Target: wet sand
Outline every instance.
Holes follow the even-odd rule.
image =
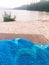
[[[49,21],[43,22],[45,21],[42,22],[38,21],[37,20],[35,24],[35,21],[29,22],[24,22],[18,21],[16,22],[0,22],[0,39],[9,39],[17,37],[22,37],[28,39],[37,43],[49,43]]]

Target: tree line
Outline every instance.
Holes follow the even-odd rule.
[[[27,8],[27,10],[31,10],[42,11],[49,11],[49,1],[44,1],[46,2],[40,2],[28,5]]]

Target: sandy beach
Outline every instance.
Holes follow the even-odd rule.
[[[40,40],[40,43],[42,41],[42,43],[49,43],[49,22],[48,21],[47,22],[40,22],[40,21],[36,21],[36,24],[35,21],[32,22],[16,22],[15,20],[14,22],[0,22],[0,33],[6,33],[6,34],[17,34],[18,36],[17,37],[24,37],[24,38],[27,38],[27,36],[26,37],[22,35],[22,34],[27,35],[28,34],[28,35],[32,35],[33,37],[29,36],[30,37],[29,39],[32,40],[32,39],[30,39],[30,38],[33,38],[33,40],[35,40],[35,42],[39,43],[39,41],[38,40]],[[3,34],[0,35],[1,38],[0,39],[3,38],[4,39],[4,38],[7,38],[6,35]],[[11,38],[10,35],[8,37]],[[18,34],[21,34],[20,36]],[[13,36],[16,37],[16,36]],[[37,40],[38,37],[38,40]],[[45,41],[47,41],[45,42]],[[43,41],[42,40],[43,40]],[[48,41],[48,42],[47,42]]]

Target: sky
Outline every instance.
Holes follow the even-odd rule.
[[[24,5],[29,4],[35,1],[36,2],[40,1],[38,0],[0,0],[0,7],[11,8],[18,7]]]

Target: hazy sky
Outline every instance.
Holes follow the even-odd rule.
[[[32,2],[36,1],[40,1],[38,0],[0,0],[0,7],[9,7],[7,8],[11,7],[9,8],[17,7],[22,5],[29,4]]]

